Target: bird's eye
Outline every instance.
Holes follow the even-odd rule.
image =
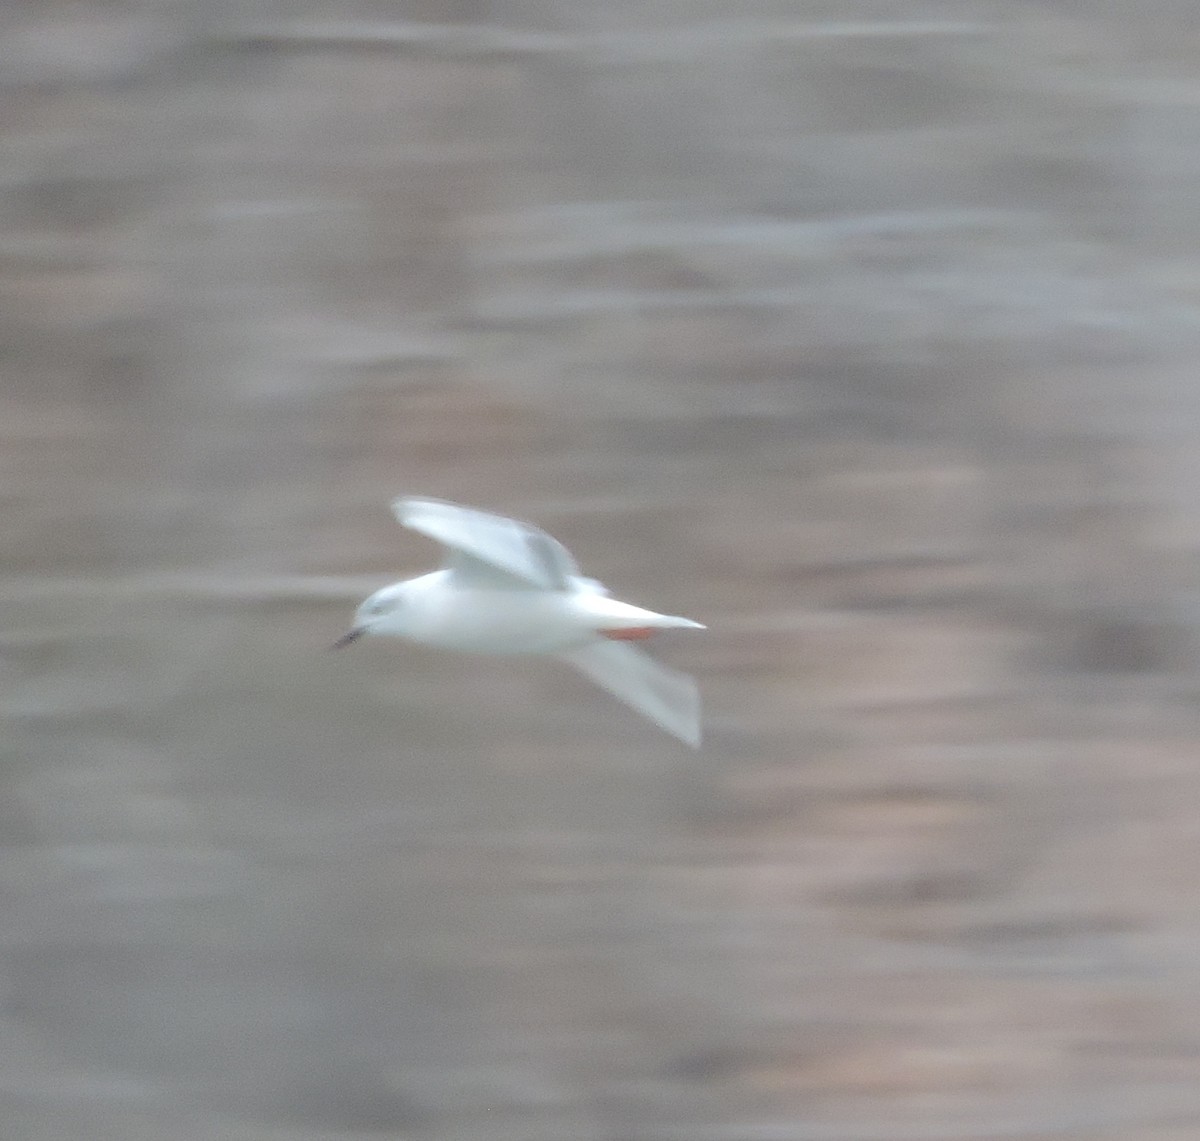
[[[388,608],[388,604],[384,601],[380,600],[370,604],[367,609],[367,613],[372,616],[379,616],[386,612]]]

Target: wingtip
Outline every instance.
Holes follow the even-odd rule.
[[[429,497],[409,495],[405,494],[392,499],[391,508],[398,518],[425,504],[433,502]]]
[[[398,522],[403,526],[410,527],[414,525],[414,520],[419,520],[421,513],[441,508],[457,506],[448,501],[429,496],[403,495],[392,500],[391,509]]]
[[[401,496],[392,500],[391,505],[391,510],[398,521],[404,524],[412,501],[411,497],[407,496]]]
[[[675,738],[695,751],[699,751],[702,746],[702,724],[698,717],[693,723],[678,722],[673,725],[660,723],[662,728],[666,729]]]

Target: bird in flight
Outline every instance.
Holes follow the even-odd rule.
[[[403,497],[392,504],[400,524],[436,540],[446,549],[441,569],[379,589],[358,607],[352,627],[333,646],[341,649],[366,634],[397,636],[432,647],[489,654],[546,655],[563,660],[663,729],[697,749],[701,739],[699,694],[693,677],[663,665],[632,644],[665,629],[705,629],[700,623],[681,617],[661,614],[613,599],[602,584],[583,575],[567,548],[543,531],[519,521],[435,499]]]

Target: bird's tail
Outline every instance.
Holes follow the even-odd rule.
[[[681,616],[665,615],[657,615],[658,622],[653,623],[657,628],[666,629],[686,628],[691,629],[708,629],[705,625],[696,621]]]
[[[585,623],[592,626],[599,634],[630,629],[652,631],[687,628],[704,629],[703,624],[684,617],[659,613],[629,604],[603,595],[584,593],[576,596],[576,606]]]

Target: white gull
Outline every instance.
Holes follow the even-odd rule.
[[[665,666],[630,644],[663,629],[705,628],[691,619],[658,613],[610,598],[602,584],[581,575],[576,561],[559,541],[529,524],[439,500],[404,497],[392,504],[400,524],[433,538],[446,548],[444,565],[439,570],[384,587],[368,597],[358,608],[352,628],[334,645],[340,649],[365,634],[397,636],[432,647],[489,654],[549,655],[570,663],[596,683],[670,733],[696,748],[700,743],[700,701],[694,678]]]

